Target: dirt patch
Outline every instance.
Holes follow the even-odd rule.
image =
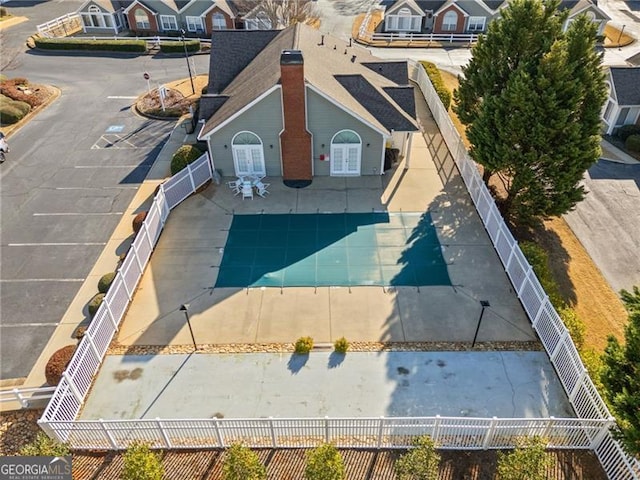
[[[199,75],[193,78],[193,87],[189,78],[179,80],[165,84],[166,92],[166,96],[162,102],[157,88],[152,89],[150,93],[146,93],[137,101],[136,106],[137,111],[143,115],[155,117],[178,118],[190,112],[190,108],[195,109],[197,103],[201,96],[203,88],[207,86],[208,82],[208,75]]]

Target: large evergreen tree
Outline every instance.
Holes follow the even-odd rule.
[[[487,183],[494,174],[501,180],[503,188],[500,204],[504,215],[525,224],[534,218],[560,215],[568,211],[584,197],[584,190],[579,184],[585,171],[598,159],[599,152],[600,111],[606,98],[606,90],[600,55],[595,51],[596,26],[584,16],[573,21],[565,34],[561,29],[567,15],[557,12],[558,0],[515,0],[504,12],[502,18],[490,24],[487,34],[473,47],[473,56],[455,93],[456,105],[454,109],[467,128],[467,136],[471,144],[471,155],[484,169],[484,178]]]
[[[622,298],[629,314],[628,323],[625,328],[625,342],[622,346],[615,337],[610,336],[603,356],[604,366],[601,380],[605,388],[605,394],[614,412],[620,429],[618,433],[627,450],[640,458],[640,291],[638,287],[634,287],[633,293],[622,290]]]

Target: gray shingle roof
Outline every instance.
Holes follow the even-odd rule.
[[[404,110],[410,117],[415,118],[416,116],[416,110],[414,92],[414,88],[411,86],[405,86],[403,87],[383,87],[383,90],[392,98],[394,102]]]
[[[621,106],[635,106],[640,105],[640,67],[611,67],[610,71],[613,83],[612,88],[614,89],[618,104]]]
[[[378,73],[388,79],[400,85],[408,85],[408,68],[406,62],[369,62],[362,64],[377,73]]]
[[[212,94],[221,93],[238,75],[243,69],[249,65],[260,52],[278,35],[279,31],[267,30],[257,30],[253,31],[245,30],[217,30],[212,33],[211,42],[211,57],[209,75],[208,93]]]
[[[386,100],[382,94],[361,75],[336,75],[335,77],[338,82],[362,105],[388,130],[405,131],[413,131],[418,129],[404,117],[396,107]]]
[[[199,104],[199,110],[198,119],[203,119],[205,120],[209,118],[228,100],[228,96],[220,95],[202,95]]]
[[[363,63],[379,63],[380,59],[371,55],[367,50],[359,46],[351,46],[343,40],[324,34],[324,42],[320,32],[305,25],[298,24],[276,32],[275,36],[237,76],[231,80],[221,93],[209,88],[209,94],[222,93],[230,98],[206,122],[200,135],[206,135],[280,82],[280,56],[283,49],[301,50],[304,61],[305,82],[378,130],[389,132],[389,128],[412,131],[417,130],[415,120],[382,89],[386,87],[399,87],[397,83],[368,67]],[[339,82],[335,75],[360,75],[369,87],[355,85],[351,82]],[[210,71],[215,75],[220,75],[218,61],[223,56],[216,56],[212,53]],[[228,38],[218,42],[219,47],[225,44],[233,48],[234,40]],[[383,103],[378,107],[366,104],[373,97]],[[232,37],[233,31],[216,32],[219,37]],[[372,88],[378,95],[369,94]]]

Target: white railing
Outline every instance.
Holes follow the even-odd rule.
[[[562,449],[593,449],[594,441],[598,441],[609,425],[608,420],[584,420],[572,418],[496,418],[436,417],[323,418],[181,419],[91,420],[60,422],[50,422],[52,426],[77,449],[123,449],[136,440],[150,443],[153,448],[175,449],[210,448],[224,448],[237,441],[251,447],[290,448],[312,447],[322,442],[332,442],[341,447],[378,448],[408,448],[416,436],[429,435],[441,449],[497,449],[512,448],[516,439],[538,435],[547,439],[549,448]]]
[[[22,408],[28,408],[33,405],[34,402],[41,400],[46,400],[52,398],[55,388],[56,387],[46,386],[44,387],[16,388],[0,390],[0,403],[15,402],[19,402]]]
[[[44,37],[50,37],[50,31],[56,28],[61,27],[65,28],[66,24],[74,21],[78,21],[82,26],[82,21],[80,15],[74,12],[63,15],[55,19],[45,23],[37,25],[37,30],[40,35]]]
[[[419,86],[460,173],[479,214],[517,294],[555,369],[572,406],[580,419],[600,419],[613,420],[604,402],[598,393],[584,366],[568,331],[554,308],[532,269],[503,219],[489,191],[484,184],[475,163],[470,157],[462,140],[422,66],[414,62],[411,76]],[[610,478],[626,480],[640,478],[640,461],[626,455],[608,431],[593,448]]]
[[[476,42],[482,33],[467,33],[463,34],[459,33],[426,33],[404,32],[375,32],[369,29],[369,25],[372,19],[370,10],[365,16],[360,26],[358,33],[358,40],[367,43],[378,41],[383,41],[389,43],[396,41],[408,42],[409,44],[413,42],[419,42],[422,44],[426,42],[447,43],[472,43]]]
[[[211,165],[207,153],[161,185],[148,212],[141,229],[136,236],[101,305],[84,335],[51,399],[38,423],[51,436],[61,441],[69,441],[69,429],[58,428],[59,422],[73,422],[78,414],[108,348],[125,314],[171,209],[181,202],[212,177]]]

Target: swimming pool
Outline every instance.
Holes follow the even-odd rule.
[[[317,214],[282,214],[234,215],[223,254],[215,287],[282,287],[305,286],[365,286],[369,285],[402,286],[451,285],[437,234],[429,213],[373,213]]]

